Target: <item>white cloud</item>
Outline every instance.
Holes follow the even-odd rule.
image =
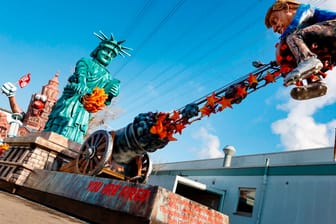
[[[198,158],[201,159],[214,158],[223,157],[224,153],[220,150],[220,141],[218,137],[210,133],[209,132],[206,128],[202,127],[201,128],[197,130],[198,131],[191,136],[198,141],[200,141],[200,148],[196,150]]]
[[[305,3],[311,4],[312,5],[318,7],[324,8],[330,10],[336,10],[336,4],[335,0],[300,0],[300,2]]]
[[[336,10],[336,1],[334,0],[325,0],[323,1],[319,1],[320,3],[319,7],[322,7],[329,10]]]
[[[329,146],[333,144],[334,140],[334,135],[336,124],[336,119],[330,120],[324,123],[318,123],[314,118],[314,114],[326,106],[336,103],[336,70],[328,73],[326,80],[328,88],[328,92],[326,96],[305,101],[297,101],[290,99],[284,104],[278,106],[278,108],[287,112],[288,112],[287,117],[277,121],[272,124],[272,128],[273,132],[280,135],[281,143],[286,150],[292,150],[312,148]]]

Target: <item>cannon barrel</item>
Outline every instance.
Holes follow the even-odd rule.
[[[142,113],[135,117],[134,121],[125,127],[114,132],[113,142],[112,157],[113,161],[120,163],[128,163],[136,157],[148,152],[154,152],[158,149],[162,148],[167,145],[169,141],[166,139],[161,139],[158,135],[150,134],[150,129],[156,122],[155,113],[150,112],[148,113]]]
[[[157,120],[156,113],[149,112],[140,114],[134,118],[134,121],[125,127],[115,131],[111,131],[99,130],[93,133],[85,140],[80,149],[77,157],[75,161],[75,168],[74,172],[89,175],[101,175],[107,168],[115,173],[117,172],[121,174],[118,177],[126,178],[141,177],[136,180],[142,182],[146,181],[151,169],[151,163],[147,152],[153,152],[163,147],[168,144],[169,140],[158,135],[150,132],[151,127],[156,124]],[[60,170],[68,170],[67,166],[72,167],[72,164],[65,164]]]

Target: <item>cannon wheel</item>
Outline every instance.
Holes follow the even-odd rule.
[[[142,158],[142,167],[141,174],[144,178],[144,182],[146,182],[148,177],[152,171],[152,166],[151,161],[148,154],[146,153],[145,153]]]
[[[140,176],[136,176],[130,179],[131,181],[139,183],[146,183],[150,174],[152,171],[152,166],[151,161],[148,154],[146,153],[144,153],[141,157],[142,166],[140,172]],[[136,163],[134,159],[134,164],[136,167]]]
[[[99,174],[106,164],[110,158],[112,153],[113,144],[112,137],[110,133],[104,130],[98,130],[90,135],[81,146],[79,154],[76,160],[76,169],[77,173],[93,176]]]

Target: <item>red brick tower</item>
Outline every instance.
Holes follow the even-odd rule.
[[[50,80],[49,80],[48,84],[43,86],[41,93],[37,93],[32,95],[31,100],[26,113],[23,123],[23,127],[19,131],[19,135],[24,135],[31,131],[41,131],[43,130],[48,119],[48,117],[53,107],[57,100],[59,93],[58,87],[59,85],[58,77],[59,75],[57,72],[54,77]]]

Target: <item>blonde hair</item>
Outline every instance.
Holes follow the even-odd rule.
[[[268,10],[265,17],[265,24],[267,28],[271,28],[270,19],[271,14],[275,11],[280,11],[286,9],[294,9],[294,10],[298,8],[301,3],[295,0],[277,0]]]

